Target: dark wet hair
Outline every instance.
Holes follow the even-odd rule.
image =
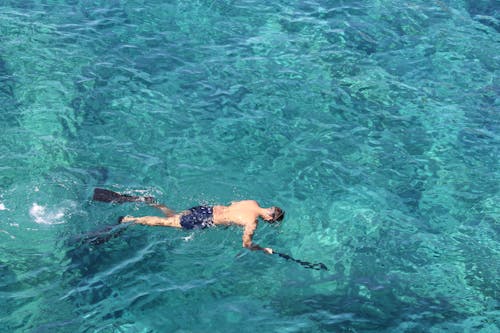
[[[274,206],[274,211],[272,217],[271,223],[277,222],[278,221],[282,221],[285,215],[285,210],[284,212],[281,208]]]

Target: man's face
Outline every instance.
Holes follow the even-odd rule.
[[[276,214],[278,213],[275,206],[274,208],[274,206],[267,209],[267,215],[264,219],[270,223],[274,224],[274,223],[278,222],[275,219]]]
[[[272,221],[274,212],[274,207],[272,207],[267,209],[266,210],[266,214],[261,217],[266,221]]]

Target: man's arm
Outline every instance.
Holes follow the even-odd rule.
[[[272,254],[273,250],[270,248],[263,248],[256,244],[252,242],[253,235],[255,231],[256,227],[256,223],[253,225],[249,226],[245,226],[243,237],[242,236],[243,242],[243,247],[244,247],[253,251],[256,250],[260,250],[266,253],[267,254]]]

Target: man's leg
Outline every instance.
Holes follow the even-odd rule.
[[[174,215],[170,217],[147,216],[141,217],[126,216],[120,219],[120,223],[133,222],[139,224],[147,225],[152,226],[161,226],[181,228],[183,227],[180,224],[180,215]]]

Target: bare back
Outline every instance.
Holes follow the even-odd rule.
[[[244,201],[234,202],[229,206],[214,206],[214,216],[213,216],[215,224],[224,225],[235,224],[246,227],[247,226],[255,225],[259,216],[261,213],[262,209],[255,200],[246,200]]]

